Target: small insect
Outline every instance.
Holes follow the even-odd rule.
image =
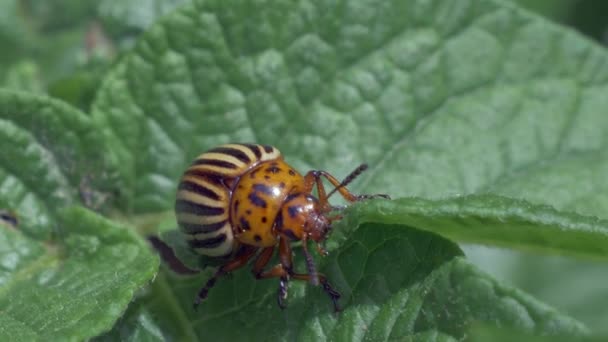
[[[255,279],[280,278],[277,299],[279,307],[284,309],[287,296],[287,287],[290,279],[307,281],[316,286],[320,284],[332,300],[335,310],[339,311],[338,301],[341,296],[330,284],[324,275],[317,273],[313,259],[308,249],[307,242],[313,239],[320,254],[327,254],[320,243],[326,238],[331,229],[333,221],[342,218],[339,213],[330,214],[340,208],[330,205],[328,199],[338,191],[349,203],[374,197],[390,198],[386,195],[355,195],[345,187],[368,167],[363,163],[341,182],[326,171],[314,170],[308,172],[303,176],[285,162],[279,150],[271,146],[252,144],[226,144],[214,148],[198,156],[182,176],[176,196],[175,210],[178,224],[192,249],[200,254],[226,260],[199,291],[194,303],[195,308],[207,297],[209,291],[220,277],[246,265],[255,256],[252,271]],[[302,247],[308,273],[296,273],[293,268],[291,242],[302,241]],[[280,264],[266,269],[277,246]],[[335,188],[327,194],[321,178],[328,180]],[[312,194],[316,187],[316,197]]]
[[[16,214],[10,210],[2,209],[0,209],[0,223],[8,226],[12,228],[17,228],[19,221]]]

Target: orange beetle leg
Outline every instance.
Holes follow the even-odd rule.
[[[246,246],[236,257],[229,261],[225,264],[219,267],[213,275],[207,282],[204,287],[201,288],[194,302],[194,308],[196,309],[199,304],[207,297],[209,291],[215,284],[218,278],[246,265],[248,262],[255,254],[258,249],[257,247]]]
[[[328,202],[328,198],[332,195],[334,191],[338,191],[344,199],[350,202],[353,202],[365,199],[376,198],[382,198],[391,199],[388,195],[383,194],[363,195],[356,195],[349,191],[345,186],[348,184],[363,172],[367,168],[367,164],[362,164],[352,172],[341,182],[329,173],[321,170],[313,170],[308,172],[305,176],[305,191],[311,192],[314,185],[316,182],[318,197],[321,205],[324,210],[328,210],[331,207]],[[321,179],[321,176],[326,178],[335,188],[327,195]]]
[[[339,292],[334,289],[329,283],[326,277],[322,274],[318,274],[319,281],[322,286],[324,290],[330,297],[333,303],[335,312],[341,311],[340,306],[339,308],[338,301],[341,296]],[[306,274],[299,274],[295,273],[290,276],[294,279],[305,281],[310,281],[310,275]]]
[[[258,279],[271,278],[280,278],[280,282],[277,299],[279,307],[285,308],[285,301],[287,297],[287,288],[290,278],[305,281],[311,281],[311,275],[307,274],[294,273],[292,267],[292,256],[290,244],[288,239],[281,237],[279,244],[279,255],[281,263],[265,271],[260,270],[269,262],[272,253],[268,252],[268,256],[264,262],[257,263],[254,267],[254,273]],[[333,303],[335,311],[340,311],[338,304],[338,302],[340,295],[329,283],[324,275],[318,273],[317,277],[324,290],[330,297]],[[260,259],[265,255],[266,251],[265,249],[260,255]]]
[[[253,269],[254,276],[258,279],[271,278],[275,277],[280,278],[279,288],[277,296],[277,301],[280,308],[282,309],[286,307],[285,302],[287,295],[287,287],[289,279],[289,275],[293,273],[292,268],[292,256],[291,247],[287,238],[281,236],[279,240],[279,257],[281,263],[264,272],[263,269],[267,264],[271,258],[274,247],[269,247],[264,250],[256,262]]]

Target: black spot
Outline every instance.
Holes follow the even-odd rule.
[[[238,212],[239,204],[240,204],[239,200],[235,200],[233,207],[234,207],[234,211],[235,213]]]
[[[253,184],[253,189],[254,191],[258,191],[268,195],[272,195],[273,193],[272,188],[266,185],[257,183],[259,184]]]
[[[247,209],[246,212],[247,215],[251,215],[252,214],[251,210]]]
[[[263,145],[264,151],[267,153],[272,153],[274,149],[272,146],[267,145]]]
[[[259,207],[266,208],[267,206],[267,202],[263,199],[256,194],[258,193],[253,192],[249,194],[248,198],[251,202],[254,205]]]
[[[267,180],[270,180],[270,176],[266,175],[263,177]]]
[[[286,187],[284,186],[286,186],[284,182],[280,182],[279,187],[282,189]]]
[[[259,170],[255,169],[257,170],[255,170],[250,173],[250,177],[251,179],[255,179],[255,177],[257,173]]]
[[[262,239],[260,235],[256,234],[255,236],[254,234],[254,239],[256,242],[260,242]]]
[[[261,222],[264,223],[268,222],[267,221],[267,216],[266,218],[265,216],[261,218]]]
[[[265,172],[268,173],[275,173],[275,174],[280,172],[282,171],[279,167],[275,166],[271,166],[267,168],[266,168]]]
[[[294,176],[296,175],[295,171],[291,169],[289,171],[289,175]]]
[[[241,228],[245,231],[247,231],[251,229],[249,222],[243,217],[240,218],[240,222]]]
[[[298,240],[298,239],[295,234],[291,229],[286,229],[281,232],[286,235],[289,239],[294,240]]]
[[[298,206],[289,206],[288,209],[288,213],[291,218],[295,218],[299,212],[300,211],[300,207]]]

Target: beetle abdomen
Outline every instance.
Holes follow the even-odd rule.
[[[175,209],[177,220],[181,230],[185,235],[190,246],[197,252],[204,255],[215,257],[228,256],[234,249],[235,243],[234,236],[229,216],[229,208],[231,197],[232,185],[236,179],[261,162],[280,158],[280,150],[270,146],[253,144],[226,144],[214,148],[198,156],[184,174],[179,184],[176,198]]]

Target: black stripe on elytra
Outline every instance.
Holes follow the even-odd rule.
[[[262,154],[261,153],[260,148],[259,150],[259,145],[251,144],[241,144],[244,146],[248,147],[255,155],[258,160],[261,159]]]
[[[252,192],[251,192],[248,197],[252,204],[259,207],[266,208],[267,206],[267,202],[263,199],[256,194],[258,193]]]
[[[211,216],[224,214],[224,208],[220,207],[213,207],[197,203],[196,203],[181,199],[177,199],[175,206],[176,212],[181,213],[187,213],[199,215],[204,216]]]
[[[273,193],[273,192],[272,188],[266,185],[258,183],[257,183],[252,186],[252,187],[254,191],[258,191],[263,193],[265,194],[272,195]]]
[[[268,145],[263,145],[264,151],[267,153],[271,153],[275,150],[274,149],[272,146]]]
[[[204,170],[190,168],[190,169],[186,170],[185,174],[184,175],[194,176],[195,177],[204,179],[210,183],[216,185],[225,187],[226,186],[224,182],[224,177],[213,172],[209,170]]]
[[[247,231],[251,229],[249,222],[243,217],[241,217],[239,221],[240,221],[240,225],[242,229],[242,230]]]
[[[251,161],[247,154],[242,151],[241,150],[230,147],[218,147],[208,151],[211,152],[225,154],[226,154],[238,159],[246,164],[251,162]]]
[[[188,234],[209,233],[214,232],[221,229],[228,221],[224,220],[216,223],[206,224],[180,223],[180,226],[184,233]]]
[[[237,165],[234,164],[230,162],[222,160],[210,159],[198,159],[193,163],[193,167],[194,165],[207,166],[216,166],[225,168],[230,169],[237,169]]]
[[[296,205],[292,206],[290,206],[287,208],[289,216],[294,219],[300,210],[300,207]]]
[[[189,240],[188,243],[192,248],[205,248],[209,249],[217,247],[223,243],[226,239],[226,235],[224,234],[220,234],[217,236],[212,238],[196,240]]]
[[[186,180],[184,180],[179,184],[178,189],[181,190],[186,190],[201,195],[210,199],[216,200],[220,200],[221,196],[214,191],[206,187],[196,183]]]

